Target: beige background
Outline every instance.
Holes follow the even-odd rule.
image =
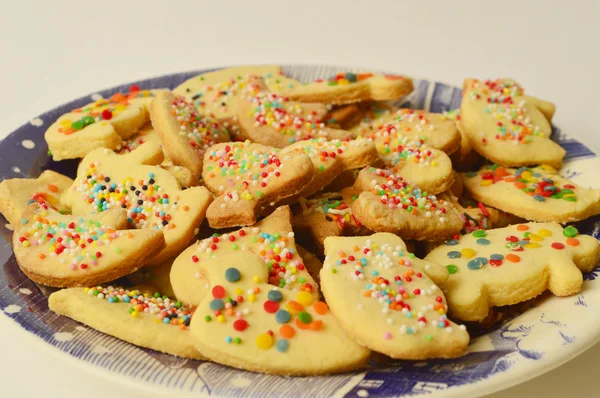
[[[365,66],[424,77],[459,85],[464,77],[513,77],[523,84],[530,93],[555,102],[558,108],[555,120],[557,124],[599,151],[597,120],[600,112],[598,60],[600,1],[561,2],[547,1],[447,1],[441,2],[365,1],[352,4],[348,1],[212,1],[116,1],[86,2],[2,0],[0,16],[0,137],[56,105],[116,84],[167,73],[216,66],[259,63],[297,63]],[[113,382],[48,352],[40,342],[24,333],[10,321],[0,315],[0,371],[3,397],[15,394],[75,397],[140,392],[139,388]],[[600,346],[596,346],[573,361],[541,377],[492,397],[497,398],[539,396],[548,398],[569,396],[598,397],[595,361],[600,354]]]

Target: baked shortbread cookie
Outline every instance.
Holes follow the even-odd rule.
[[[420,260],[407,251],[406,245],[398,236],[387,233],[380,233],[369,236],[361,237],[328,237],[325,241],[325,251],[326,257],[321,274],[322,291],[331,309],[348,335],[361,345],[394,358],[414,360],[436,358],[451,358],[466,354],[469,341],[469,336],[464,326],[459,326],[449,320],[446,315],[448,308],[443,294],[437,285],[446,281],[448,273],[444,267],[433,262]]]
[[[165,91],[157,94],[151,104],[150,109],[152,124],[159,138],[164,151],[174,165],[184,166],[197,176],[201,176],[203,157],[206,149],[215,144],[222,142],[230,142],[230,137],[228,131],[220,122],[210,116],[202,115],[194,105],[181,96],[177,96],[170,92]]]
[[[256,224],[239,230],[198,241],[189,247],[178,256],[174,262],[171,271],[171,283],[177,298],[187,304],[198,305],[210,291],[210,285],[199,271],[200,264],[211,259],[219,259],[233,252],[255,253],[262,257],[269,270],[269,278],[266,282],[278,287],[296,291],[308,292],[318,299],[318,288],[305,266],[302,259],[298,256],[291,224],[291,213],[288,206],[279,208],[272,214]]]
[[[462,173],[465,188],[473,198],[489,205],[529,220],[544,222],[551,221],[562,223],[578,221],[600,213],[600,189],[582,188],[570,181],[557,175],[555,170],[547,167],[528,168],[522,167],[518,169],[504,167],[496,165],[488,165],[475,172]]]
[[[341,140],[333,140],[329,141],[323,138],[301,141],[284,148],[281,152],[282,155],[287,154],[305,154],[309,156],[313,164],[314,176],[310,183],[305,186],[301,191],[294,195],[285,199],[285,203],[295,203],[299,198],[309,196],[319,191],[345,171],[349,170],[360,169],[373,163],[377,162],[378,158],[377,152],[374,144],[369,140],[360,138],[351,140],[339,141]]]
[[[343,125],[346,128],[357,136],[361,136],[370,134],[378,123],[379,124],[382,118],[398,110],[398,108],[391,105],[386,102],[368,101],[359,103],[356,105],[359,109],[360,113],[360,117],[352,120],[355,122],[351,125]]]
[[[39,284],[56,287],[66,287],[87,286],[108,282],[133,272],[143,266],[166,246],[162,231],[150,229],[140,230],[124,230],[127,226],[127,215],[124,209],[115,208],[99,214],[93,214],[81,217],[73,215],[63,215],[38,203],[33,203],[23,214],[20,221],[16,226],[13,236],[13,248],[17,262],[22,270],[30,279]]]
[[[279,149],[245,141],[247,142],[224,143],[215,145],[207,150],[204,160],[202,177],[206,185],[217,197],[206,212],[211,228],[222,228],[255,224],[261,208],[270,204],[274,204],[303,190],[308,183],[313,179],[314,173],[313,163],[308,155],[296,152],[283,153]]]
[[[75,288],[65,289],[52,293],[48,300],[48,307],[55,313],[66,316],[91,327],[97,330],[138,346],[185,358],[203,360],[207,359],[194,348],[191,333],[188,327],[192,319],[193,311],[174,300],[156,295],[145,294],[136,288],[128,289],[110,286],[106,287],[99,286],[92,288]]]
[[[163,231],[167,247],[150,261],[150,265],[158,265],[180,253],[191,241],[204,218],[207,209],[212,200],[212,196],[208,190],[203,187],[192,187],[184,191],[171,173],[158,166],[163,160],[162,150],[156,142],[147,142],[129,154],[119,155],[108,149],[97,149],[86,156],[79,165],[77,177],[71,188],[64,192],[61,199],[62,203],[71,208],[74,215],[86,215],[92,212],[101,212],[114,207],[120,207],[127,210],[127,218],[131,227],[142,229],[151,229]]]
[[[123,139],[127,139],[137,132],[141,127],[149,121],[149,115],[146,107],[147,99],[159,90],[141,90],[137,87],[131,87],[135,89],[127,93],[114,93],[110,99],[100,99],[90,104],[73,110],[59,117],[57,121],[50,126],[44,135],[52,156],[55,161],[66,159],[81,158],[96,148],[104,148],[115,149],[120,145]]]
[[[431,241],[437,241],[451,237],[459,233],[463,225],[460,215],[448,196],[444,193],[436,196],[430,195],[419,188],[410,184],[400,177],[394,175],[388,170],[369,167],[361,170],[353,188],[358,192],[362,192],[352,205],[352,211],[355,217],[366,227],[376,232],[394,232],[404,239],[411,239]]]
[[[11,225],[16,225],[20,222],[22,214],[30,204],[36,202],[47,206],[62,213],[66,213],[70,210],[60,203],[60,197],[63,191],[70,187],[73,182],[69,177],[50,170],[46,170],[38,177],[34,179],[24,178],[7,179],[0,182],[0,211]]]
[[[170,280],[170,273],[174,259],[172,259],[156,266],[150,266],[144,267],[126,276],[127,281],[131,282],[131,285],[142,286],[152,286],[154,289],[153,294],[157,291],[166,296],[173,298],[175,295]]]
[[[290,88],[282,90],[282,94],[288,96],[294,100],[304,102],[313,102],[331,104],[344,104],[370,100],[379,101],[398,99],[409,94],[413,91],[412,79],[399,75],[364,73],[338,72],[334,77],[326,79],[319,79],[313,82],[305,84],[298,84]]]
[[[442,114],[430,113],[425,111],[402,108],[388,114],[381,116],[370,132],[363,135],[374,140],[380,154],[384,158],[393,157],[393,153],[396,147],[408,141],[421,140],[430,147],[451,154],[459,149],[461,138],[455,123]]]
[[[563,229],[558,223],[528,223],[485,231],[481,230],[449,241],[430,252],[424,259],[446,266],[450,274],[449,279],[442,287],[447,297],[452,317],[467,321],[479,321],[486,318],[490,307],[510,305],[525,301],[537,296],[548,289],[557,296],[566,296],[578,293],[581,289],[583,280],[582,273],[592,270],[597,264],[600,257],[599,241],[592,237],[578,234],[577,228],[570,226]]]
[[[292,207],[294,214],[293,222],[294,226],[294,230],[302,234],[309,234],[317,247],[322,250],[324,247],[324,239],[330,236],[344,236],[367,235],[373,232],[361,224],[352,213],[352,203],[359,197],[352,188],[346,188],[338,193],[321,193],[309,198],[301,198],[296,205]]]
[[[483,158],[474,150],[472,145],[470,142],[469,137],[461,123],[460,114],[460,109],[455,109],[443,113],[443,116],[455,122],[460,135],[460,148],[450,155],[451,160],[455,169],[459,171],[467,171],[477,167],[478,164],[482,163]]]
[[[268,91],[266,84],[261,79],[256,79],[252,82],[254,89],[238,102],[238,112],[241,136],[254,142],[279,148],[285,147],[295,142],[315,138],[338,139],[343,140],[353,138],[353,134],[347,131],[326,127],[325,119],[329,110],[326,105],[319,103],[301,103],[292,101],[287,97]]]
[[[319,280],[319,274],[321,269],[323,265],[322,261],[313,253],[304,248],[296,243],[297,252],[300,257],[303,261],[304,266],[315,282],[318,284]]]
[[[256,255],[238,252],[213,260],[199,263],[199,271],[209,282],[212,288],[199,305],[192,320],[191,331],[196,346],[201,354],[218,363],[246,370],[283,375],[314,375],[344,372],[365,366],[371,351],[358,345],[347,336],[325,303],[317,300],[308,292],[296,292],[283,288],[278,288],[268,284],[269,272],[263,260]]]
[[[360,121],[362,117],[362,113],[357,103],[351,103],[351,104],[335,106],[330,110],[324,119],[325,124],[330,127],[345,129],[352,126],[356,125]]]
[[[552,132],[548,116],[553,115],[553,105],[525,95],[522,87],[512,79],[502,79],[481,81],[476,79],[466,79],[463,85],[463,97],[460,110],[462,124],[475,150],[488,160],[504,166],[513,167],[547,164],[560,169],[566,150],[549,139]]]

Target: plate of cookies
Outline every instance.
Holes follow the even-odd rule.
[[[36,117],[0,142],[0,228],[1,234],[0,311],[60,355],[121,380],[170,391],[220,396],[368,397],[403,396],[478,396],[513,386],[561,365],[600,340],[600,216],[600,190],[594,172],[600,165],[595,153],[551,124],[556,107],[511,79],[465,79],[462,89],[428,80],[355,68],[263,65],[173,74],[127,84],[83,97]]]

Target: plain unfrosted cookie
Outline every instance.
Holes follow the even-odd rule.
[[[353,188],[358,192],[362,192],[352,205],[352,212],[361,223],[371,230],[378,232],[394,232],[404,239],[411,239],[433,241],[438,241],[455,235],[462,229],[463,222],[457,210],[446,194],[430,195],[419,188],[410,184],[400,177],[394,175],[388,170],[369,167],[361,170]]]
[[[296,292],[267,284],[269,273],[267,267],[261,258],[254,254],[234,253],[215,260],[203,262],[199,265],[199,270],[210,283],[212,290],[200,303],[192,320],[191,331],[199,351],[213,361],[241,369],[280,375],[312,375],[336,373],[352,370],[364,366],[370,355],[370,351],[354,343],[345,333],[324,302],[317,301],[308,292]]]
[[[207,210],[207,217],[212,228],[222,228],[255,224],[261,208],[270,204],[274,204],[301,191],[313,179],[314,173],[313,163],[308,155],[295,152],[283,153],[278,149],[248,141],[218,144],[208,149],[205,155],[202,177],[206,185],[217,197]]]
[[[553,105],[525,95],[522,87],[512,79],[502,79],[481,81],[476,79],[466,79],[463,85],[463,96],[460,111],[462,124],[474,149],[489,161],[509,167],[547,164],[560,169],[566,150],[549,138],[552,132],[548,116],[553,115]]]
[[[290,88],[285,88],[281,91],[283,95],[289,96],[293,100],[304,102],[312,102],[332,104],[344,104],[370,100],[379,101],[398,99],[411,93],[413,89],[413,84],[410,78],[399,75],[364,73],[340,72],[327,79],[319,79],[313,82],[305,84],[297,84]]]
[[[108,282],[135,271],[145,265],[165,247],[165,241],[162,231],[149,229],[143,230],[123,230],[127,225],[126,210],[115,208],[103,213],[83,216],[62,215],[35,202],[24,212],[13,233],[13,248],[17,262],[24,273],[34,282],[53,287],[66,287],[87,286]]]
[[[436,284],[444,283],[448,277],[448,273],[441,265],[419,259],[407,251],[406,245],[398,236],[387,233],[380,233],[369,236],[361,237],[330,237],[325,240],[325,251],[326,257],[321,274],[322,291],[331,309],[348,335],[361,345],[394,358],[414,360],[436,358],[452,358],[466,354],[469,341],[469,336],[464,326],[459,326],[449,320],[446,315],[448,308],[443,293]]]
[[[254,79],[253,84],[254,90],[238,101],[238,113],[241,135],[245,138],[254,142],[279,148],[285,147],[295,142],[315,138],[338,139],[343,140],[353,138],[353,134],[347,131],[326,127],[325,119],[329,110],[326,105],[318,103],[305,103],[295,102],[284,96],[268,91],[266,84],[261,79]]]
[[[157,94],[151,104],[150,113],[152,124],[159,138],[164,151],[174,165],[184,166],[197,176],[201,176],[203,157],[206,149],[217,143],[230,141],[229,133],[223,125],[212,117],[203,114],[190,102],[186,101],[184,97],[175,95],[170,92],[165,91]]]
[[[578,230],[571,226],[563,229],[558,223],[529,223],[484,231],[476,231],[471,234],[450,240],[427,255],[424,260],[436,262],[445,266],[450,274],[448,281],[442,287],[447,296],[451,316],[466,321],[479,321],[485,319],[491,307],[515,304],[537,296],[548,289],[557,296],[567,296],[580,292],[583,280],[582,273],[592,270],[597,264],[600,257],[599,241],[592,237],[578,234]]]
[[[119,155],[108,149],[97,149],[86,156],[79,165],[77,177],[71,188],[64,192],[61,201],[72,209],[73,214],[84,215],[94,212],[101,212],[114,207],[126,209],[129,224],[135,228],[150,229],[163,231],[167,246],[161,253],[153,257],[149,264],[157,265],[178,254],[191,242],[197,229],[203,220],[207,209],[212,200],[212,196],[208,190],[203,187],[193,187],[183,191],[173,175],[159,166],[163,160],[162,150],[156,142],[147,142],[129,154]]]
[[[309,198],[301,198],[296,205],[292,207],[294,214],[293,222],[295,231],[301,234],[308,234],[314,242],[317,247],[322,250],[325,238],[332,236],[342,236],[365,235],[370,234],[372,231],[362,225],[352,213],[352,203],[359,197],[352,188],[347,188],[337,193],[331,192],[325,193],[321,193]]]
[[[508,212],[529,220],[544,222],[551,221],[562,223],[578,221],[600,213],[600,189],[590,189],[580,187],[568,180],[557,175],[555,170],[546,167],[528,168],[523,167],[518,169],[504,167],[496,165],[488,165],[475,172],[462,173],[465,188],[473,198],[504,211]]]
[[[96,148],[104,148],[115,149],[121,144],[122,140],[131,136],[150,120],[146,105],[147,99],[157,91],[141,90],[137,88],[127,94],[121,93],[116,93],[109,99],[100,99],[90,104],[73,110],[59,117],[57,121],[50,126],[44,135],[52,156],[55,161],[66,159],[81,158]]]
[[[194,348],[191,333],[188,327],[191,321],[193,313],[189,308],[178,306],[176,301],[153,296],[136,289],[127,289],[119,287],[103,287],[99,286],[92,288],[75,288],[65,289],[52,293],[48,300],[49,309],[58,314],[66,316],[102,332],[138,346],[185,358],[203,360],[207,359]],[[149,308],[148,312],[143,311],[145,306]]]
[[[38,177],[34,179],[24,178],[7,179],[0,182],[0,211],[4,216],[12,225],[16,225],[20,222],[22,214],[30,204],[35,202],[46,205],[53,209],[63,213],[68,212],[68,208],[60,203],[60,197],[63,191],[70,187],[73,181],[68,177],[47,169]]]
[[[239,230],[198,241],[189,247],[178,256],[173,264],[171,272],[171,282],[177,298],[186,304],[198,305],[209,292],[210,286],[199,270],[202,263],[211,259],[218,259],[233,252],[254,253],[262,257],[269,270],[269,278],[267,282],[279,287],[297,291],[305,291],[318,298],[318,289],[313,279],[307,271],[302,259],[297,254],[291,223],[291,214],[288,206],[279,208],[272,214],[256,224]]]

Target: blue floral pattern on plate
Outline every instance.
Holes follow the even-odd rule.
[[[455,394],[478,395],[507,387],[525,379],[523,373],[539,374],[565,361],[599,339],[597,321],[589,321],[600,307],[600,284],[596,280],[600,274],[599,268],[585,275],[584,291],[575,297],[563,298],[544,296],[528,311],[486,334],[474,337],[468,355],[459,359],[421,362],[395,361],[375,355],[368,369],[359,372],[323,377],[298,378],[263,375],[233,369],[213,363],[177,358],[135,346],[103,334],[64,317],[58,316],[48,310],[47,301],[48,290],[29,281],[20,270],[10,249],[11,231],[3,217],[0,221],[0,242],[3,248],[0,252],[0,309],[23,328],[57,349],[81,361],[142,383],[173,389],[222,396],[278,397],[283,396],[318,396],[354,397],[435,395],[453,388]],[[43,137],[45,129],[62,114],[98,98],[98,94],[106,97],[118,90],[127,90],[128,84],[78,99],[41,115],[15,131],[0,143],[0,157],[3,163],[0,179],[39,175],[43,170],[50,169],[73,176],[77,161],[54,162],[49,158]],[[462,93],[458,88],[425,80],[416,80],[414,92],[400,102],[403,106],[440,112],[459,108]],[[590,186],[594,184],[592,171],[598,167],[598,160],[592,150],[554,127],[553,139],[568,151],[563,174],[581,183],[588,177]],[[340,70],[360,71],[359,69],[315,66],[286,66],[283,72],[301,81],[327,77]],[[172,87],[201,72],[193,71],[134,82],[144,89]],[[600,239],[600,218],[596,217],[577,224],[580,231]]]

